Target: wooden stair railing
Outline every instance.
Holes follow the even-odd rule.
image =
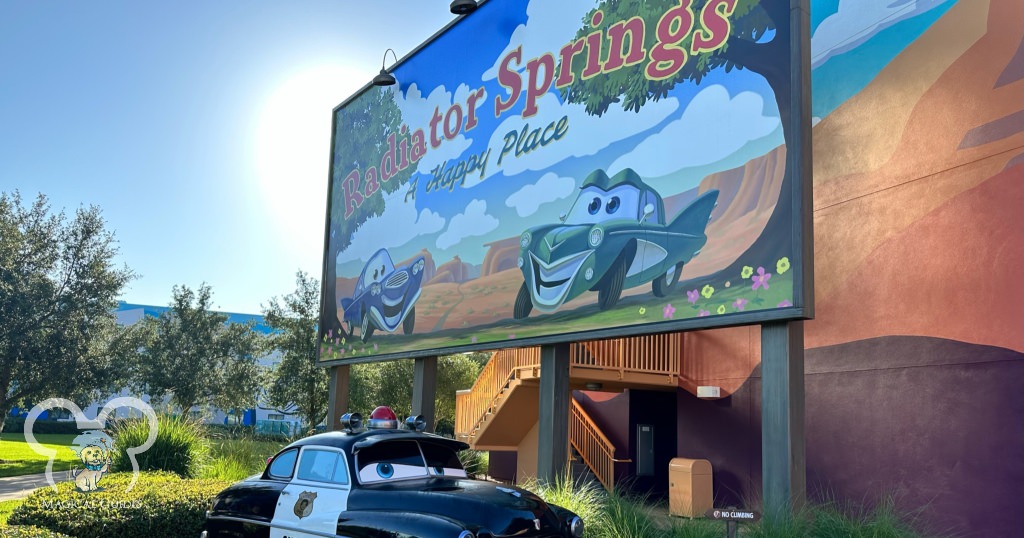
[[[625,378],[627,373],[666,375],[666,383],[676,384],[681,370],[683,348],[683,333],[667,333],[607,340],[601,340],[575,343],[570,346],[570,363],[573,368],[584,369],[599,369],[609,371],[618,371],[620,380]]]
[[[681,332],[625,338],[574,343],[570,345],[570,376],[588,370],[618,371],[618,379],[624,379],[631,373],[642,374],[665,375],[665,384],[675,385],[678,381],[681,369],[683,336]],[[470,389],[456,392],[456,436],[465,439],[472,438],[503,395],[503,391],[511,381],[521,377],[523,372],[528,372],[535,378],[540,367],[540,347],[499,350],[494,353]]]
[[[456,437],[471,438],[500,398],[505,387],[525,370],[540,369],[540,347],[499,350],[494,353],[470,390],[456,392]]]
[[[569,440],[571,445],[579,454],[581,458],[605,488],[609,491],[613,489],[615,480],[614,465],[617,461],[629,461],[627,460],[615,460],[615,449],[611,442],[600,430],[578,402],[573,398],[571,402],[569,425]]]

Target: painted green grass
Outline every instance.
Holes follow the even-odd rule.
[[[449,329],[429,335],[417,334],[409,336],[383,333],[383,337],[375,337],[365,344],[356,337],[347,339],[342,347],[333,343],[323,343],[322,360],[367,358],[377,355],[407,352],[411,346],[417,349],[475,345],[544,336],[560,333],[575,332],[675,321],[756,311],[775,310],[793,302],[792,272],[781,275],[775,274],[770,278],[768,289],[754,290],[751,277],[744,278],[739,273],[732,278],[714,280],[704,279],[682,282],[666,297],[656,298],[645,284],[647,292],[623,297],[613,308],[601,312],[595,303],[575,308],[566,307],[556,313],[537,315],[517,322],[507,319],[484,326],[464,329]],[[503,318],[511,318],[510,312]]]
[[[19,476],[23,475],[45,473],[48,458],[33,451],[26,441],[24,434],[12,433],[4,433],[0,441],[0,477]],[[53,472],[64,472],[70,470],[79,460],[70,447],[76,435],[70,434],[36,434],[36,439],[42,446],[56,451],[53,467]]]

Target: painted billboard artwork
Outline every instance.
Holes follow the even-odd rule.
[[[367,88],[336,108],[324,274],[321,361],[353,361],[706,327],[803,316],[800,245],[794,244],[794,181],[786,141],[799,134],[790,100],[789,0],[664,0],[647,2],[641,8],[610,0],[490,0],[424,45],[392,70],[398,85]]]

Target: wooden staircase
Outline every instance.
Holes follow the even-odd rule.
[[[476,450],[517,450],[520,443],[538,421],[539,413],[540,347],[502,350],[495,352],[471,388],[456,393],[456,437],[467,442]],[[673,390],[679,386],[682,357],[682,333],[672,333],[610,340],[574,343],[570,346],[570,386],[574,389],[594,388],[596,383],[604,391],[620,391],[629,387],[651,390]],[[615,464],[627,461],[615,459],[615,448],[574,398],[569,419],[569,444],[608,490],[614,486]]]

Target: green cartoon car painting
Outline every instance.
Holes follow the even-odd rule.
[[[579,194],[570,211],[561,218],[562,223],[533,227],[523,233],[520,240],[520,254],[517,262],[525,278],[512,309],[514,319],[525,319],[534,308],[544,312],[556,311],[561,305],[587,291],[597,291],[599,309],[604,310],[614,307],[624,290],[651,282],[654,296],[665,296],[675,288],[684,265],[700,252],[707,241],[705,229],[717,202],[718,190],[710,190],[701,194],[670,221],[666,221],[664,203],[660,194],[645,183],[635,171],[627,168],[611,177],[602,170],[593,171],[582,184]]]

